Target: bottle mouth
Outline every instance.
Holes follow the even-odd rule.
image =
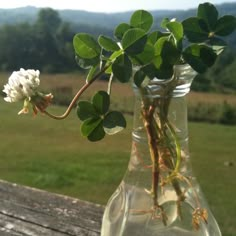
[[[168,96],[175,97],[180,97],[186,95],[190,90],[191,85],[194,78],[197,74],[197,72],[193,70],[191,66],[187,64],[182,64],[184,65],[175,65],[174,68],[174,73],[171,79],[161,79],[155,78],[149,81],[146,86],[143,87],[146,88],[147,93],[144,95],[147,97],[153,97],[151,98],[160,97],[166,97],[164,96],[170,97]],[[172,93],[165,93],[168,87],[168,85],[172,86],[171,81],[173,80],[173,76],[177,77],[177,82],[174,88]],[[134,83],[133,87],[135,92],[139,93],[139,89]]]

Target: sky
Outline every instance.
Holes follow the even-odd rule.
[[[0,8],[14,8],[26,6],[46,7],[50,7],[56,9],[65,9],[84,10],[94,12],[119,12],[140,9],[152,10],[169,9],[184,9],[195,8],[200,3],[206,2],[199,0],[1,0],[0,4]],[[226,2],[236,2],[236,0],[209,0],[207,1],[216,4],[220,4]]]

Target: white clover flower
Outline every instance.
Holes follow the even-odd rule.
[[[36,115],[39,111],[43,113],[44,113],[46,109],[50,104],[52,100],[53,96],[50,92],[50,94],[45,94],[38,92],[38,88],[40,83],[39,77],[40,73],[39,70],[33,70],[31,69],[25,70],[21,68],[20,71],[14,71],[10,77],[9,78],[8,82],[4,87],[3,92],[6,93],[6,97],[3,99],[7,102],[13,103],[12,102],[24,101],[23,109],[18,112],[18,114],[23,114],[28,113],[29,109],[29,106],[32,106],[33,113]]]
[[[4,87],[3,92],[7,95],[4,99],[5,101],[10,102],[15,102],[26,99],[26,98],[29,99],[36,94],[37,89],[40,83],[39,77],[40,73],[39,70],[34,70],[28,69],[30,70],[25,70],[21,68],[20,71],[14,71],[10,77],[9,78],[8,82]]]

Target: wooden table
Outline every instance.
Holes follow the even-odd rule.
[[[73,198],[56,194],[54,194],[44,191],[27,187],[26,187],[0,180],[0,236],[78,236],[96,236],[100,235],[101,220],[104,208],[102,206],[83,201]]]

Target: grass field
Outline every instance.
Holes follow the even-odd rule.
[[[131,116],[127,116],[128,122],[128,126],[126,130],[118,135],[106,138],[101,142],[91,144],[80,136],[79,129],[79,121],[72,113],[67,120],[61,121],[55,121],[41,115],[37,117],[32,117],[32,115],[22,116],[17,116],[17,112],[21,109],[21,104],[6,104],[1,98],[0,103],[0,178],[10,181],[28,185],[64,194],[99,203],[104,204],[120,182],[126,169],[130,154],[131,142],[130,132],[132,128],[132,120]],[[236,186],[235,182],[236,176],[235,146],[236,134],[236,126],[228,126],[212,125],[200,123],[190,123],[190,150],[195,173],[205,194],[210,206],[220,225],[224,236],[236,236]],[[57,107],[52,107],[51,110],[56,113],[62,113],[65,108]],[[232,167],[224,164],[231,161],[235,164]],[[55,80],[59,79],[57,76],[49,79]],[[132,100],[131,95],[127,95],[128,99]],[[126,90],[121,91],[126,95]],[[104,86],[100,82],[99,86]]]

